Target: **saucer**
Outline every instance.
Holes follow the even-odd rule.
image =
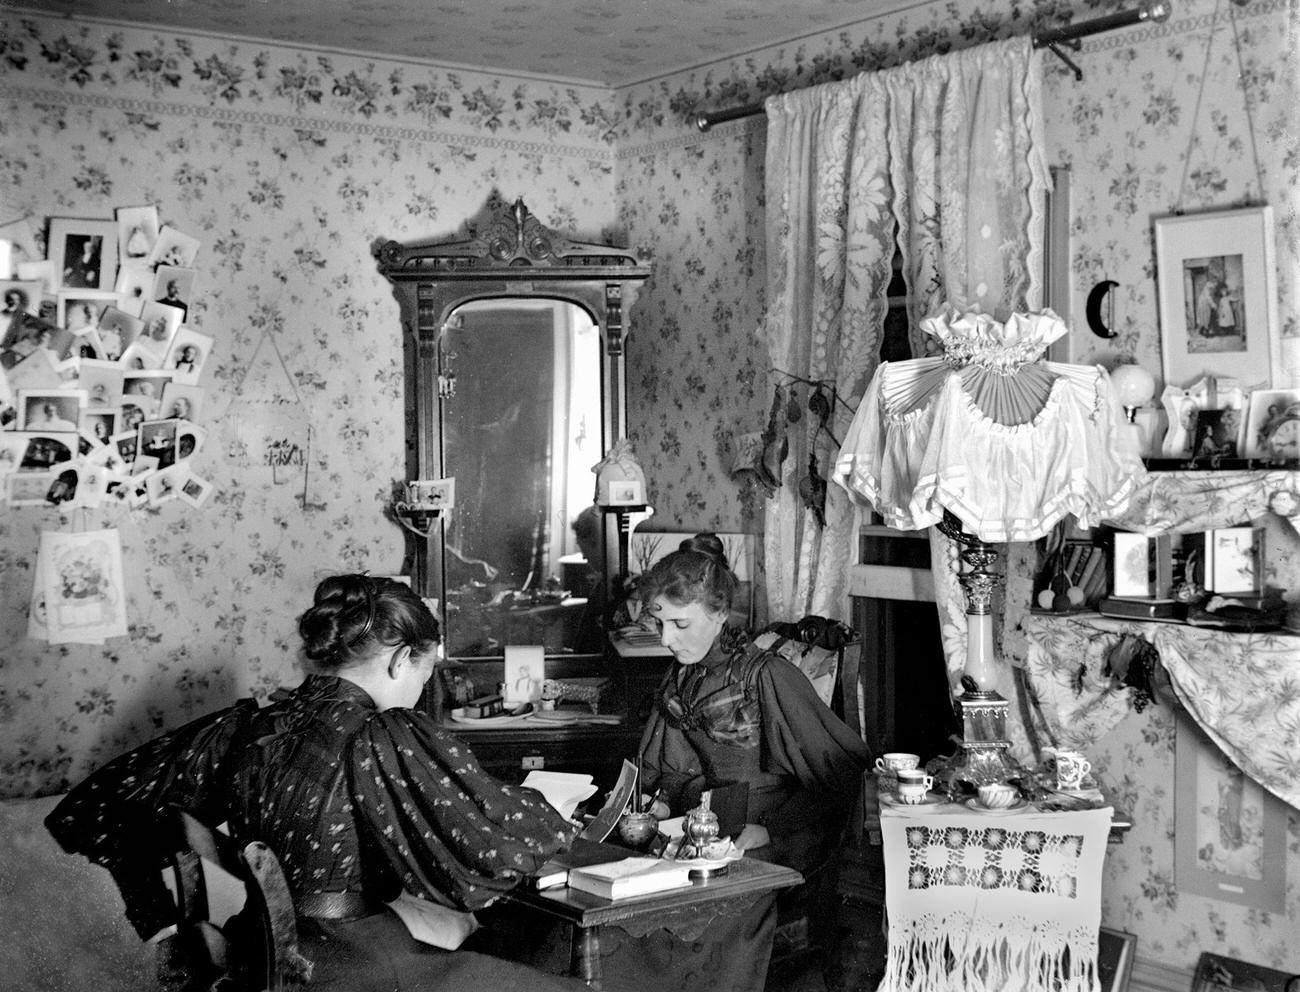
[[[965,805],[970,809],[985,815],[1004,815],[1023,812],[1030,804],[1021,796],[1017,801],[1008,807],[996,808],[991,808],[980,805],[977,798],[966,799]]]
[[[943,794],[928,792],[921,803],[905,803],[893,795],[883,793],[879,795],[880,802],[892,808],[903,810],[920,810],[930,807],[948,804],[948,800]]]

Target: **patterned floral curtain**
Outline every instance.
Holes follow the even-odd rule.
[[[769,306],[765,329],[772,366],[790,374],[833,383],[845,404],[836,403],[826,432],[814,421],[791,435],[777,493],[766,503],[764,552],[770,616],[793,620],[809,613],[848,618],[847,576],[856,544],[857,516],[841,487],[822,485],[842,439],[877,364],[896,236],[909,289],[913,355],[925,354],[919,320],[947,304],[964,308],[976,304],[997,317],[1038,306],[1043,197],[1048,181],[1040,131],[1041,59],[1028,38],[1019,38],[767,99],[766,183]],[[947,648],[955,649],[948,634],[965,637],[960,594],[941,604]],[[825,489],[824,527],[808,503]]]

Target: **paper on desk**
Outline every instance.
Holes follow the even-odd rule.
[[[572,820],[578,805],[595,794],[597,788],[591,775],[535,770],[530,772],[521,785],[535,789],[567,820]]]

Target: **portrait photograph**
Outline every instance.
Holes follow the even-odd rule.
[[[140,316],[144,324],[140,340],[147,342],[149,346],[159,354],[165,356],[170,346],[173,337],[182,323],[183,313],[179,308],[148,299],[142,306]]]
[[[128,262],[121,266],[113,287],[122,300],[125,307],[138,313],[139,307],[149,297],[154,281],[154,271],[151,264],[136,262]]]
[[[154,266],[171,266],[192,269],[201,243],[198,239],[184,233],[168,225],[164,225],[160,230],[158,238],[148,259],[149,263]]]
[[[79,362],[77,386],[86,394],[86,408],[102,408],[117,407],[121,402],[124,380],[124,370],[115,362],[85,359]]]
[[[76,333],[86,329],[97,328],[102,314],[108,307],[118,305],[119,296],[113,291],[93,291],[89,290],[71,291],[63,290],[57,296],[57,322],[60,327]]]
[[[97,446],[108,446],[111,438],[117,431],[118,420],[120,415],[120,410],[113,408],[88,408],[82,411],[79,426],[79,430],[82,437],[88,437],[94,440]]]
[[[142,423],[139,428],[140,440],[139,455],[156,458],[158,468],[167,468],[176,462],[177,421],[169,419],[149,420]]]
[[[146,371],[156,371],[161,369],[163,355],[152,347],[152,342],[145,338],[141,338],[132,342],[123,352],[118,361],[127,373]]]
[[[445,509],[449,509],[455,506],[455,478],[450,478],[431,480],[416,480],[407,484],[407,497],[409,502]]]
[[[18,396],[19,430],[43,433],[75,433],[78,429],[80,410],[85,401],[85,394],[80,388],[42,391],[21,390]]]
[[[190,474],[182,481],[179,492],[179,498],[191,507],[198,508],[204,504],[212,492],[213,484],[204,478]]]
[[[0,239],[9,242],[11,249],[11,270],[16,272],[19,266],[31,264],[44,260],[37,243],[36,232],[37,228],[29,216],[0,224]]]
[[[1300,459],[1300,390],[1296,389],[1255,390],[1249,397],[1249,409],[1244,434],[1243,457],[1265,459],[1273,461],[1289,461]]]
[[[110,290],[114,287],[117,269],[117,235],[115,222],[64,218],[50,219],[47,259],[53,263],[59,289],[87,289]]]
[[[123,388],[123,403],[134,402],[150,410],[156,410],[161,400],[164,389],[171,380],[171,373],[164,370],[134,370],[128,369],[124,371]]]
[[[1154,222],[1157,264],[1157,290],[1164,383],[1184,387],[1206,375],[1237,380],[1246,391],[1271,387],[1280,367],[1280,344],[1277,309],[1272,210],[1267,206],[1157,217]]]
[[[163,363],[164,368],[174,373],[174,381],[192,384],[197,382],[212,348],[213,338],[182,324],[173,339],[167,356]]]
[[[176,458],[178,462],[186,460],[201,451],[208,432],[203,428],[189,422],[182,422],[177,428]]]
[[[193,291],[196,269],[162,265],[156,269],[151,297],[154,301],[162,303],[180,310],[182,322],[186,319]]]
[[[123,266],[130,264],[144,264],[152,252],[159,236],[159,224],[156,206],[121,207],[116,209],[115,213],[120,259]]]
[[[172,381],[164,387],[159,408],[159,417],[195,421],[200,420],[205,390],[200,386]]]
[[[124,395],[121,406],[118,423],[119,431],[125,431],[136,432],[141,424],[147,419],[155,419],[155,413],[157,405],[154,401],[135,395],[130,396]]]
[[[109,305],[100,315],[98,332],[105,351],[106,360],[118,361],[126,350],[136,339],[143,329],[144,323],[138,316],[130,314],[117,306]]]
[[[163,503],[180,497],[181,488],[187,473],[175,471],[164,466],[160,466],[159,470],[150,474],[145,481],[150,503]]]
[[[0,281],[0,297],[3,301],[3,307],[0,311],[0,324],[6,325],[14,315],[23,314],[34,316],[38,315],[42,292],[41,281],[5,279]]]

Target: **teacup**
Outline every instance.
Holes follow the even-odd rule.
[[[920,758],[917,754],[901,752],[888,752],[877,758],[875,762],[875,768],[878,772],[887,773],[896,773],[900,770],[916,769],[920,763]]]
[[[898,786],[909,785],[921,785],[927,792],[934,787],[934,779],[923,770],[918,768],[900,769],[895,773]]]
[[[1057,788],[1063,790],[1077,790],[1081,788],[1084,779],[1091,771],[1091,765],[1081,752],[1070,750],[1057,750],[1055,754],[1055,763]]]
[[[1003,809],[1012,806],[1019,797],[1019,790],[1010,784],[1002,783],[987,783],[978,786],[978,804],[989,809]]]
[[[915,805],[923,803],[929,790],[923,783],[904,783],[900,780],[897,790],[897,798],[901,803]]]

